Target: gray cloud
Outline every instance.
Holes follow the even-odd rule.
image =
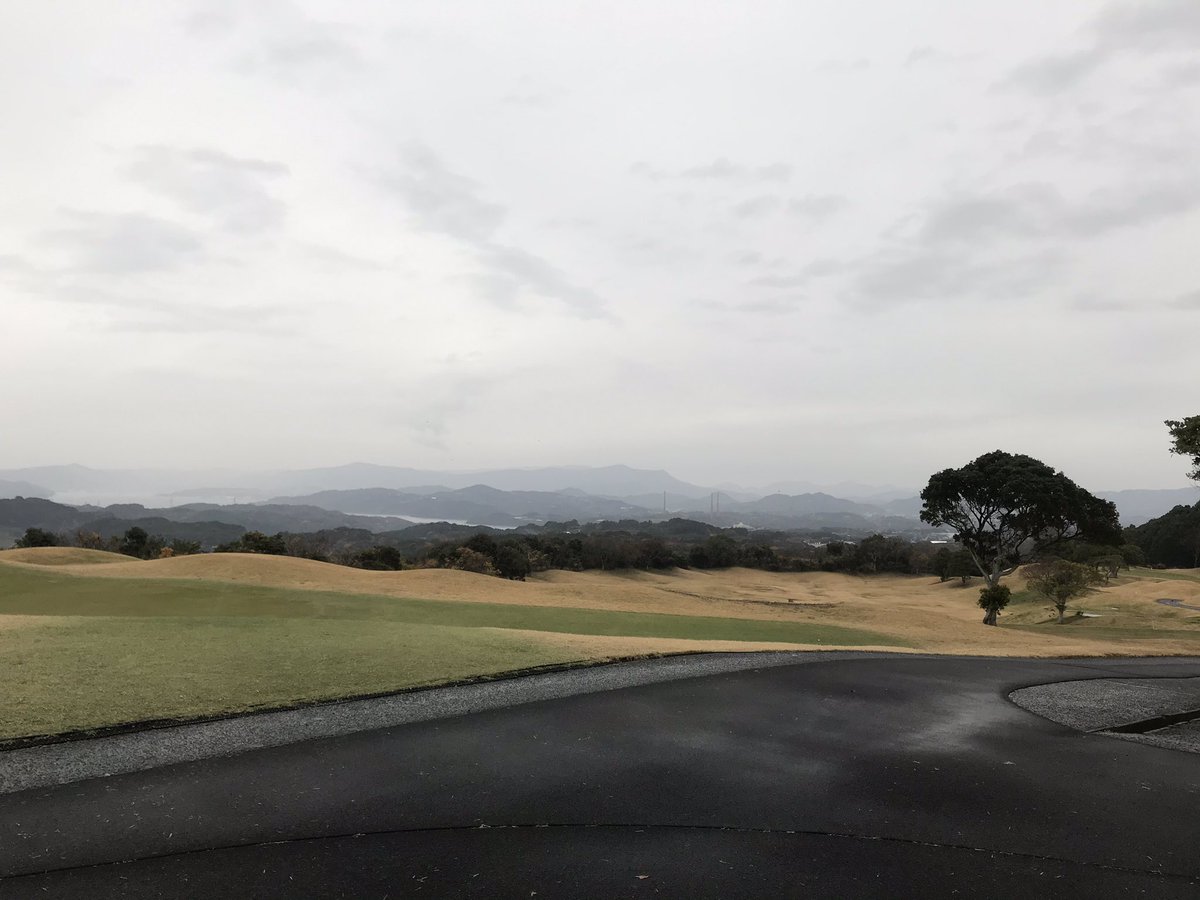
[[[827,258],[822,258],[813,261],[805,265],[802,269],[802,273],[810,277],[826,277],[837,274],[846,270],[846,264],[838,260]]]
[[[27,258],[14,254],[0,253],[0,275],[21,276],[37,273],[37,268]]]
[[[1200,184],[1185,183],[1133,184],[1094,191],[1084,199],[1068,202],[1052,186],[1037,183],[1018,185],[994,192],[977,194],[961,193],[930,204],[925,211],[917,239],[928,244],[951,243],[974,243],[1002,238],[1030,238],[1042,236],[1078,239],[1095,237],[1114,230],[1137,226],[1200,208]]]
[[[477,282],[493,302],[502,307],[512,306],[525,293],[562,303],[583,318],[601,318],[606,316],[604,301],[592,290],[575,284],[560,270],[542,258],[517,248],[488,243],[479,248],[480,258],[489,271]]]
[[[507,213],[504,206],[483,200],[480,196],[480,185],[471,179],[449,171],[429,149],[419,144],[411,143],[401,148],[400,159],[402,166],[397,172],[387,174],[382,179],[383,184],[396,193],[413,217],[415,224],[423,229],[442,233],[469,242],[483,241],[491,237],[501,225]]]
[[[1050,220],[1059,214],[1062,202],[1055,191],[1047,185],[1031,184],[1017,186],[989,194],[960,194],[929,206],[918,239],[927,242],[971,242],[1007,236],[1032,236],[1050,229]]]
[[[917,246],[881,251],[856,263],[848,287],[847,300],[864,309],[911,302],[956,302],[982,300],[1002,301],[1027,297],[1051,284],[1061,271],[1064,261],[1060,254],[1050,251],[1017,254],[993,259],[980,258],[969,249],[939,249]]]
[[[1085,202],[1065,211],[1062,222],[1068,232],[1078,236],[1093,236],[1115,229],[1145,224],[1160,219],[1192,211],[1200,206],[1200,183],[1189,183],[1135,186],[1099,189]]]
[[[242,334],[278,337],[290,336],[298,333],[294,325],[287,322],[294,315],[292,310],[275,307],[208,308],[191,305],[184,307],[165,307],[160,304],[138,304],[128,303],[127,308],[142,308],[136,317],[123,316],[112,320],[105,326],[106,330],[114,333],[191,335],[202,334]]]
[[[1091,28],[1099,45],[1115,50],[1133,49],[1148,53],[1175,50],[1194,53],[1200,45],[1200,5],[1192,0],[1128,0],[1109,5],[1094,19]]]
[[[244,75],[263,75],[283,84],[302,85],[310,89],[324,89],[338,84],[343,77],[361,74],[370,67],[355,41],[362,29],[331,22],[318,21],[303,14],[298,8],[288,6],[283,14],[262,14],[263,10],[256,10],[262,19],[258,29],[256,44],[237,58],[234,69]],[[254,7],[242,4],[242,9],[250,10]]]
[[[762,194],[744,199],[734,204],[730,209],[737,218],[758,218],[783,210],[793,216],[814,219],[825,219],[838,213],[849,205],[849,200],[839,195],[809,195],[784,201],[776,195]]]
[[[904,64],[907,68],[925,64],[948,64],[961,62],[970,59],[968,55],[952,53],[930,46],[921,46],[913,49],[906,58]]]
[[[486,401],[500,380],[493,374],[476,374],[450,370],[424,379],[397,398],[393,408],[403,411],[397,421],[418,444],[440,451],[448,449],[445,439],[453,417]]]
[[[743,200],[733,205],[731,209],[734,215],[740,218],[758,218],[778,210],[781,204],[779,198],[771,195],[761,195]]]
[[[133,213],[117,214],[82,212],[64,212],[63,216],[70,222],[69,226],[45,232],[42,236],[43,243],[67,251],[72,258],[71,268],[105,274],[124,275],[174,269],[196,260],[202,255],[203,245],[194,232],[182,226],[159,218]]]
[[[1134,313],[1143,314],[1151,312],[1190,311],[1200,311],[1200,289],[1182,294],[1166,301],[1158,300],[1127,300],[1091,295],[1080,296],[1072,305],[1073,309],[1087,312]]]
[[[9,269],[23,293],[57,303],[76,305],[102,311],[104,321],[98,326],[107,332],[137,334],[237,334],[283,336],[297,333],[294,323],[296,311],[293,307],[276,304],[254,304],[216,305],[181,298],[173,293],[157,290],[157,280],[149,287],[126,277],[135,274],[159,274],[175,266],[146,265],[144,260],[113,265],[110,259],[101,267],[42,268],[17,257],[9,268],[4,257],[0,257],[0,277]],[[100,280],[97,275],[112,276]]]
[[[792,167],[784,163],[775,163],[759,166],[749,166],[733,163],[725,158],[719,158],[708,164],[685,169],[679,173],[678,177],[689,179],[712,180],[748,180],[770,182],[787,182],[792,176]]]
[[[795,313],[804,303],[805,298],[801,296],[795,296],[786,298],[772,299],[758,299],[743,302],[735,305],[736,311],[770,315],[785,315]]]
[[[553,104],[553,99],[549,93],[537,91],[513,91],[500,96],[499,102],[509,106],[540,110],[548,110]]]
[[[771,269],[776,269],[785,265],[785,260],[779,257],[768,257],[757,251],[742,251],[732,255],[731,261],[738,266]]]
[[[692,304],[697,308],[720,314],[749,314],[773,316],[782,316],[796,313],[805,304],[805,298],[799,294],[779,297],[760,297],[730,301],[697,300]]]
[[[1119,313],[1139,311],[1141,307],[1136,303],[1089,295],[1080,297],[1070,304],[1071,309],[1083,312],[1094,313]]]
[[[222,37],[231,33],[236,26],[236,21],[232,15],[222,11],[207,9],[201,9],[188,14],[182,21],[182,27],[188,35],[199,38],[208,39]]]
[[[1194,86],[1200,84],[1200,62],[1191,62],[1163,67],[1161,74],[1161,83],[1158,88],[1160,90],[1165,89],[1169,90]]]
[[[1014,69],[1003,84],[1041,94],[1057,93],[1076,87],[1105,62],[1110,54],[1098,48],[1091,48],[1078,52],[1034,59]]]
[[[793,215],[819,219],[827,218],[841,211],[851,204],[845,196],[831,194],[821,195],[810,195],[791,199],[787,205],[787,211]]]
[[[710,163],[674,171],[666,170],[644,161],[635,162],[629,168],[629,173],[655,181],[678,179],[694,181],[760,183],[786,183],[792,178],[793,168],[790,164],[779,162],[754,166],[733,162],[721,156]]]
[[[480,185],[471,179],[450,171],[433,152],[423,145],[413,143],[401,148],[401,170],[381,177],[380,181],[400,199],[411,216],[414,227],[456,238],[472,250],[482,270],[468,279],[486,300],[499,307],[511,310],[525,294],[560,302],[574,314],[586,318],[606,318],[603,300],[594,291],[578,285],[550,262],[524,250],[492,240],[507,215],[506,207],[482,199]]]
[[[267,43],[263,48],[262,59],[266,66],[278,72],[317,66],[358,69],[364,65],[363,59],[352,45],[328,34],[315,34],[310,36],[276,40]]]
[[[1200,46],[1200,5],[1193,0],[1127,0],[1111,4],[1094,17],[1085,29],[1087,43],[1078,49],[1034,59],[1014,69],[1001,84],[1041,94],[1053,94],[1077,87],[1096,70],[1117,56],[1130,53],[1147,55],[1174,51],[1192,53]]]
[[[815,67],[814,71],[832,73],[865,72],[871,68],[871,61],[865,58],[855,59],[832,59],[824,60]]]
[[[913,301],[988,299],[999,300],[1031,294],[1055,283],[1065,266],[1063,243],[1097,238],[1113,231],[1143,226],[1200,208],[1200,186],[1189,183],[1131,184],[1094,191],[1085,197],[1068,202],[1050,185],[1030,182],[991,192],[960,192],[930,203],[917,216],[905,216],[887,232],[897,238],[894,243],[844,266],[849,300],[864,307]],[[1077,310],[1114,309],[1110,301],[1088,298],[1075,303]]]
[[[267,182],[288,175],[288,167],[276,162],[236,157],[218,151],[198,149],[187,150],[160,146],[138,148],[135,160],[123,169],[126,176],[151,191],[170,198],[189,211],[210,217],[230,231],[245,233],[264,231],[280,227],[286,214],[286,206],[268,192]]]
[[[793,288],[802,286],[811,280],[809,276],[804,274],[797,275],[768,275],[755,277],[749,281],[750,285],[772,288]]]
[[[1168,306],[1176,309],[1192,311],[1200,311],[1200,289],[1183,294],[1168,302]]]

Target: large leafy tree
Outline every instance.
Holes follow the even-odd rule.
[[[999,581],[1028,559],[1069,541],[1083,540],[1102,545],[1120,545],[1121,536],[1115,504],[1093,496],[1061,473],[1031,456],[997,451],[985,454],[959,469],[947,469],[933,475],[920,496],[924,503],[919,517],[928,524],[955,528],[955,540],[967,551],[986,583],[987,596],[1000,598]],[[984,624],[995,626],[1001,603],[985,604]]]
[[[1179,420],[1167,420],[1165,423],[1170,432],[1173,444],[1171,452],[1176,454],[1192,457],[1193,471],[1189,473],[1189,478],[1200,481],[1200,414]]]

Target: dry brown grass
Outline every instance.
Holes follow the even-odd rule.
[[[40,547],[36,548],[20,548],[0,550],[0,561],[20,563],[42,566],[68,566],[131,563],[131,557],[120,554],[104,551],[70,547]]]
[[[812,644],[802,645],[787,643],[704,640],[564,634],[522,630],[508,630],[507,633],[517,635],[547,647],[569,652],[572,656],[582,660],[610,660],[630,657],[703,652],[730,652],[818,650],[848,649],[857,651],[914,652],[891,646],[858,646],[843,648]]]
[[[776,573],[748,570],[600,573],[545,572],[521,583],[451,570],[424,569],[399,572],[375,572],[292,558],[239,554],[210,554],[140,562],[99,552],[47,548],[0,552],[0,561],[28,565],[55,564],[57,572],[101,577],[209,580],[304,590],[321,590],[400,597],[804,622],[848,626],[895,636],[931,652],[1030,656],[1200,653],[1200,622],[1196,613],[1155,604],[1159,597],[1172,597],[1200,605],[1200,580],[1157,578],[1141,569],[1137,577],[1124,577],[1079,604],[1086,609],[1096,609],[1103,617],[1066,627],[1040,627],[1049,617],[1046,604],[1028,602],[1012,606],[1001,622],[1039,628],[983,628],[976,604],[979,579],[964,587],[957,579],[942,584],[929,577],[883,576],[862,577],[828,573]],[[701,649],[741,649],[749,645],[718,646],[713,642],[539,634],[541,640],[576,646],[589,657]],[[1020,574],[1006,581],[1016,594],[1025,588]],[[62,554],[85,554],[73,563]]]

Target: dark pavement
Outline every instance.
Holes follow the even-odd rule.
[[[892,657],[837,660],[724,674],[569,697],[0,796],[0,898],[53,897],[642,897],[825,897],[1200,896],[1200,755],[1071,730],[1018,707],[1006,698],[1017,687],[1085,678],[1200,677],[1200,659],[1047,661]]]

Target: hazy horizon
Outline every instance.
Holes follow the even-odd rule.
[[[582,465],[510,466],[452,469],[434,469],[358,461],[330,466],[297,467],[249,466],[227,467],[177,467],[173,466],[119,467],[90,466],[83,463],[54,463],[24,467],[0,467],[0,480],[27,470],[79,467],[100,472],[129,472],[146,476],[168,474],[194,474],[200,478],[227,475],[235,479],[227,484],[215,482],[180,485],[169,493],[185,497],[189,488],[206,494],[225,489],[270,493],[269,486],[256,485],[249,480],[238,484],[236,479],[272,474],[344,469],[359,466],[404,469],[410,468],[419,472],[459,477],[500,473],[535,473],[555,470],[593,472],[598,470],[626,468],[638,473],[660,472],[694,487],[751,494],[775,492],[788,493],[825,492],[853,499],[882,494],[899,494],[916,496],[926,482],[908,484],[898,481],[876,482],[852,478],[825,481],[798,476],[761,482],[737,481],[728,478],[710,481],[693,479],[667,466],[635,467],[622,463],[594,466]],[[1193,489],[1200,499],[1200,486],[1185,478],[1179,483],[1162,486],[1149,486],[1142,484],[1082,484],[1089,490],[1108,493],[1145,490],[1175,491]],[[85,497],[96,493],[88,489],[57,491],[58,495],[78,494]],[[155,494],[144,494],[143,499],[168,497],[168,493]],[[409,487],[433,486],[414,481]],[[382,487],[363,481],[361,487]],[[568,489],[573,486],[565,483],[561,489]],[[503,488],[521,490],[542,488]],[[118,490],[112,497],[122,496]]]
[[[1164,420],[1199,414],[1200,186],[1193,151],[1200,143],[1200,5],[1193,0],[1070,0],[1036,7],[997,0],[886,2],[661,2],[596,6],[515,0],[509,3],[174,2],[110,5],[10,3],[0,13],[0,164],[7,178],[0,216],[0,314],[9,340],[0,359],[3,470],[76,462],[98,468],[311,468],[360,462],[456,472],[569,464],[663,469],[692,484],[859,483],[921,488],[931,474],[996,449],[1033,455],[1092,490],[1186,488],[1186,460],[1171,455]]]

